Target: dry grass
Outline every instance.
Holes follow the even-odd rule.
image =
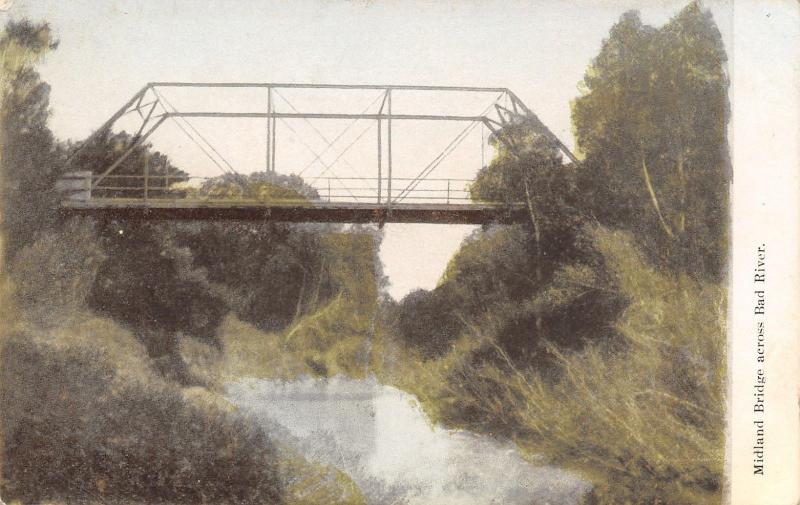
[[[295,379],[305,375],[328,376],[342,374],[352,377],[363,377],[370,373],[376,353],[372,318],[358,310],[347,300],[340,296],[313,313],[302,317],[282,334],[264,332],[231,316],[224,321],[220,333],[224,351],[220,352],[196,342],[182,343],[182,352],[193,374],[205,378],[209,384],[220,384],[224,381],[244,377]]]
[[[366,499],[356,484],[343,472],[335,468],[317,463],[308,462],[301,455],[287,456],[282,458],[279,470],[283,478],[286,505],[366,505]]]
[[[632,301],[616,325],[625,340],[622,346],[596,344],[568,354],[551,345],[547,348],[561,370],[558,380],[543,377],[534,369],[521,369],[493,340],[480,335],[464,336],[448,355],[437,361],[423,362],[410,356],[386,379],[416,394],[433,420],[480,429],[483,422],[487,431],[514,439],[530,457],[545,457],[548,462],[578,471],[595,484],[594,499],[603,504],[721,503],[724,456],[725,324],[725,288],[663,274],[649,267],[638,254],[630,235],[598,229],[593,232],[595,245],[603,254],[619,289]],[[469,352],[480,347],[492,349],[500,358],[499,363],[476,364],[468,361]]]

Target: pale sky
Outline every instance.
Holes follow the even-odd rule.
[[[507,87],[514,91],[567,145],[571,146],[569,102],[578,95],[577,84],[613,24],[625,10],[638,9],[646,23],[661,25],[681,9],[687,1],[512,1],[508,0],[431,2],[390,0],[367,2],[319,1],[211,1],[165,0],[154,1],[16,0],[4,17],[27,17],[50,22],[61,44],[39,68],[44,79],[51,84],[52,128],[59,138],[85,138],[148,81],[180,81],[417,84]],[[391,283],[389,293],[397,299],[417,287],[433,288],[464,236],[475,227],[432,225],[387,225],[381,256]],[[712,11],[728,47],[731,39],[731,1],[705,2]],[[231,144],[231,151],[244,153],[248,146]],[[470,164],[473,178],[480,164]]]

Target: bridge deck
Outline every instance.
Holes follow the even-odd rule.
[[[146,202],[141,199],[103,198],[92,198],[87,200],[66,200],[61,203],[60,212],[62,216],[92,216],[110,219],[141,220],[240,220],[286,222],[384,223],[480,224],[512,224],[524,222],[527,215],[523,204],[503,205],[481,203],[462,204],[428,203],[424,204],[404,203],[393,204],[390,211],[385,204],[366,203],[303,201],[283,201],[275,202],[232,200],[155,199]]]

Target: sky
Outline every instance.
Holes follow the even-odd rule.
[[[578,84],[613,23],[627,10],[638,9],[645,23],[660,26],[680,10],[686,1],[566,0],[560,1],[466,0],[443,2],[408,0],[343,1],[329,0],[271,1],[220,1],[163,0],[157,1],[17,0],[0,16],[50,22],[61,44],[40,67],[42,78],[51,84],[52,129],[59,138],[84,139],[148,81],[274,82],[404,84],[507,87],[514,91],[568,146],[572,146],[569,103],[579,94]],[[390,282],[389,293],[398,299],[413,289],[434,287],[462,239],[476,228],[469,226],[388,224],[380,253]],[[728,46],[732,40],[731,0],[707,1]],[[227,153],[265,152],[248,146],[245,136],[229,133]],[[286,159],[293,151],[284,151],[278,170],[298,160]],[[467,166],[473,178],[479,165]]]

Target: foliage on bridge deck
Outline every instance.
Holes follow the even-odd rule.
[[[308,185],[299,177],[295,175],[287,175],[271,173],[255,173],[246,175],[228,174],[206,180],[197,188],[187,187],[182,190],[187,198],[230,201],[256,201],[264,203],[275,202],[289,202],[300,205],[319,199],[319,194],[315,189]]]

